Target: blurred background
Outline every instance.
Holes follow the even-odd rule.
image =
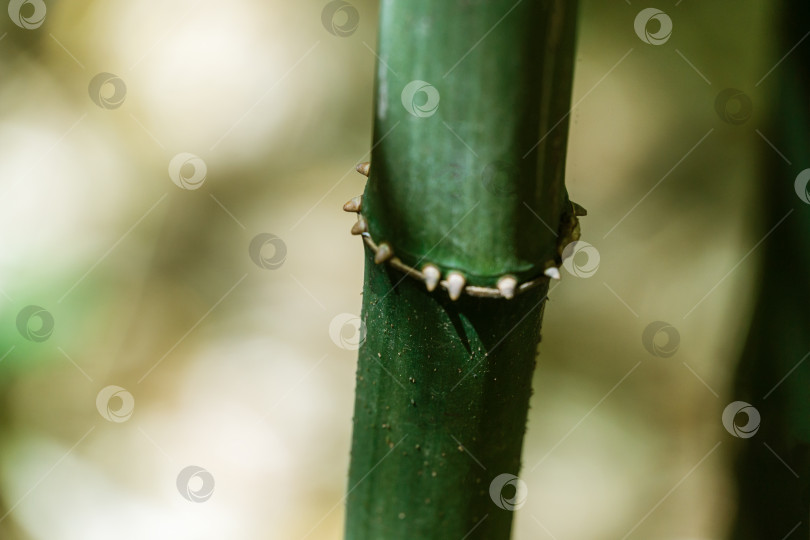
[[[363,190],[364,180],[353,168],[369,156],[378,2],[357,0],[325,17],[327,2],[203,1],[128,2],[12,0],[0,21],[0,306],[0,538],[13,540],[341,538],[348,463],[363,260],[361,242],[348,233],[353,219],[339,208]],[[666,1],[654,5],[672,22],[672,35],[638,33],[633,23],[644,7],[634,0],[582,1],[567,180],[570,197],[588,209],[581,238],[594,247],[599,269],[587,278],[565,272],[547,307],[524,455],[527,503],[516,515],[514,539],[722,539],[734,513],[731,455],[721,413],[735,399],[732,381],[751,315],[763,230],[770,230],[756,201],[758,160],[773,150],[766,130],[770,71],[780,57],[769,3]]]

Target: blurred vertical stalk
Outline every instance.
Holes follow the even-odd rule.
[[[0,369],[0,440],[4,444],[0,444],[0,451],[5,451],[15,435],[12,411],[12,390],[17,378],[7,364]],[[0,539],[14,539],[23,538],[18,526],[10,512],[13,502],[9,500],[6,494],[0,492]],[[0,340],[5,350],[9,350],[6,336],[1,336]],[[8,484],[7,478],[2,478],[3,483]]]
[[[382,0],[380,18],[373,150],[369,177],[363,197],[347,203],[347,210],[360,212],[353,231],[364,236],[366,258],[362,318],[367,336],[359,352],[351,461],[347,499],[346,538],[352,540],[508,539],[514,512],[525,498],[517,478],[542,315],[550,277],[558,277],[562,248],[578,236],[577,220],[563,183],[573,67],[576,2],[521,0]]]
[[[770,122],[764,128],[774,146],[793,163],[789,164],[769,148],[763,147],[765,159],[761,175],[765,222],[767,228],[785,218],[775,234],[765,243],[764,262],[753,319],[738,371],[735,398],[752,404],[760,414],[759,430],[752,437],[737,440],[737,514],[730,537],[735,540],[756,540],[764,538],[807,538],[810,534],[810,330],[810,205],[809,174],[800,172],[810,165],[807,158],[810,141],[810,42],[805,41],[810,13],[810,5],[800,0],[785,0],[780,7],[777,55],[792,51],[762,84],[775,99]]]

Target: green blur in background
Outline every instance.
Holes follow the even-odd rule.
[[[325,18],[328,2],[92,2],[49,2],[40,24],[35,1],[20,6],[18,24],[0,12],[0,307],[0,538],[12,540],[179,539],[336,539],[342,534],[363,270],[362,242],[348,234],[353,219],[339,210],[343,202],[362,192],[365,179],[353,170],[370,152],[377,2],[356,0]],[[769,3],[669,1],[655,6],[673,20],[672,36],[659,46],[642,41],[633,25],[643,5],[620,1],[582,2],[566,184],[571,197],[589,210],[581,237],[598,251],[598,270],[587,279],[565,271],[546,309],[521,476],[529,493],[514,525],[514,539],[723,538],[734,514],[731,437],[720,422],[723,409],[733,400],[734,371],[751,317],[759,251],[741,261],[761,237],[762,211],[756,200],[758,158],[770,152],[765,129],[772,78],[763,78],[779,58]],[[735,124],[717,114],[715,99],[727,87],[742,90],[754,103],[750,117]],[[678,330],[674,353],[655,356],[642,341],[644,329],[661,320]],[[197,469],[183,490],[177,481],[191,465]]]

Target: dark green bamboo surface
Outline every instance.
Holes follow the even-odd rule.
[[[499,508],[488,494],[492,479],[503,473],[518,474],[546,287],[538,287],[511,300],[464,297],[453,303],[445,294],[429,293],[419,281],[406,278],[386,265],[375,265],[367,247],[363,318],[367,331],[358,366],[347,518],[347,540],[441,539],[460,538],[473,531],[467,539],[509,539],[513,511]],[[504,490],[504,496],[510,499],[513,493]]]
[[[504,274],[513,274],[521,281],[541,275],[547,264],[558,260],[556,234],[567,199],[563,182],[573,64],[575,2],[555,2],[496,0],[387,0],[382,2],[378,54],[383,60],[377,67],[374,133],[377,144],[372,153],[371,172],[363,203],[370,233],[377,243],[388,242],[407,265],[419,267],[430,261],[445,273],[452,269],[463,271],[469,284],[491,286]],[[414,93],[406,88],[414,81],[422,81],[434,88]],[[403,106],[403,98],[417,116]]]

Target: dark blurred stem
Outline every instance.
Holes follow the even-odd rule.
[[[0,440],[3,444],[3,451],[14,441],[15,429],[11,404],[12,389],[18,378],[8,366],[4,366],[0,373]],[[0,540],[22,540],[28,538],[22,531],[10,511],[14,502],[9,500],[4,494],[0,494],[0,531]],[[4,479],[4,483],[9,483],[9,479]]]
[[[386,242],[409,265],[435,264],[445,277],[450,269],[466,274],[468,282],[491,287],[504,272],[526,279],[540,278],[542,284],[511,299],[462,296],[454,302],[441,287],[430,293],[420,280],[404,275],[386,263],[375,264],[372,249],[366,247],[362,318],[368,335],[359,352],[351,461],[347,501],[346,539],[353,540],[504,540],[510,537],[514,505],[521,506],[512,478],[519,470],[533,372],[548,282],[543,273],[547,264],[559,265],[559,238],[529,212],[527,205],[563,236],[570,208],[563,180],[572,71],[576,2],[493,0],[383,0],[381,18],[374,136],[375,146],[362,211],[373,239]],[[433,85],[442,98],[436,110],[410,112],[404,94],[412,80]]]
[[[735,398],[752,404],[761,414],[761,428],[752,438],[735,440],[737,458],[738,507],[730,538],[734,540],[758,540],[764,538],[807,538],[810,534],[810,357],[810,249],[810,208],[797,193],[794,183],[800,171],[810,165],[806,158],[810,147],[810,42],[802,41],[763,84],[774,97],[774,113],[766,129],[773,143],[793,164],[789,164],[768,148],[764,148],[765,163],[761,173],[765,220],[763,232],[785,217],[778,230],[765,244],[764,261],[754,316],[738,371]],[[809,30],[810,6],[806,1],[788,0],[783,3],[778,46],[774,48],[780,56],[803,40]]]

